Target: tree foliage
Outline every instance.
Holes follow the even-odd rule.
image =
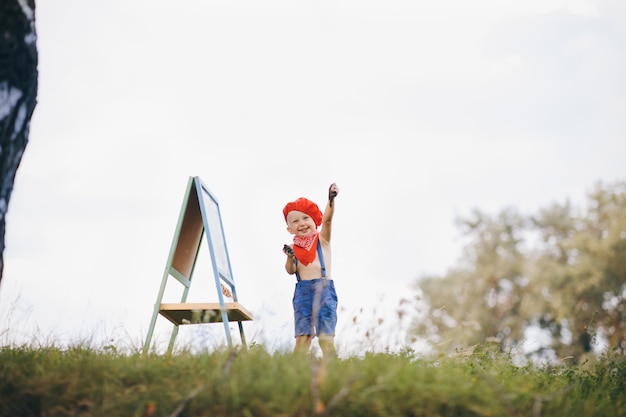
[[[500,341],[502,350],[523,346],[530,328],[540,329],[550,336],[550,343],[535,349],[535,353],[543,349],[551,350],[559,357],[581,358],[591,350],[594,342],[602,341],[622,354],[626,353],[626,183],[619,182],[609,185],[597,184],[587,197],[585,210],[577,212],[569,202],[554,204],[529,216],[523,216],[511,207],[492,217],[476,209],[468,218],[458,219],[458,225],[467,241],[462,262],[443,276],[425,277],[417,283],[431,309],[427,321],[414,324],[414,332],[439,343],[442,348],[452,350],[483,342],[487,339]]]

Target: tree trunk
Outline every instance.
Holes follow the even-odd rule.
[[[5,229],[6,216],[17,170],[28,141],[30,122],[36,103],[38,81],[35,18],[35,0],[0,0],[0,282],[4,267]]]

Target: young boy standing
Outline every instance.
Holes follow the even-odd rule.
[[[330,242],[335,198],[338,194],[338,186],[333,183],[329,188],[328,201],[323,214],[315,203],[305,198],[300,198],[287,204],[283,210],[288,232],[294,236],[292,245],[284,245],[283,251],[287,256],[285,268],[289,275],[295,274],[297,279],[293,300],[296,344],[296,351],[308,351],[313,337],[318,336],[320,346],[325,357],[336,357],[334,340],[337,317],[337,297],[331,274],[331,247]],[[321,226],[320,232],[316,229]]]

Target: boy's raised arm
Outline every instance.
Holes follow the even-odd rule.
[[[330,241],[332,225],[332,220],[334,213],[334,201],[339,192],[338,186],[334,183],[330,185],[328,195],[328,201],[325,209],[323,215],[321,233],[320,231],[321,238],[327,241]]]

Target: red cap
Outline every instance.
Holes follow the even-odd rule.
[[[289,212],[296,210],[307,214],[315,221],[316,226],[320,226],[322,223],[323,214],[322,213],[317,205],[311,201],[305,198],[301,197],[294,201],[289,203],[284,207],[283,212],[286,221]]]

